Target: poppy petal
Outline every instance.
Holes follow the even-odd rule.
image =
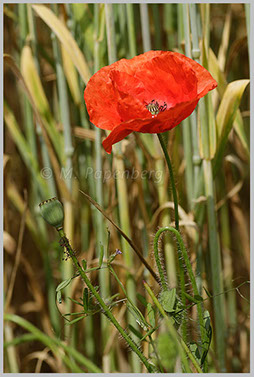
[[[121,140],[133,131],[139,132],[158,133],[170,130],[191,114],[200,99],[218,85],[207,70],[195,61],[177,52],[163,51],[150,51],[129,60],[122,59],[98,71],[89,81],[85,90],[84,95],[90,120],[97,127],[111,131],[110,135],[104,140],[103,145],[109,154],[113,144]]]
[[[178,125],[178,124],[192,113],[196,106],[198,101],[197,99],[184,103],[178,104],[173,108],[159,114],[158,116],[151,119],[134,119],[130,121],[124,122],[114,128],[106,139],[102,143],[104,148],[107,153],[111,153],[112,149],[112,145],[122,140],[132,132],[151,133],[161,133],[171,129]]]

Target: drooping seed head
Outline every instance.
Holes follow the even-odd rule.
[[[55,227],[59,230],[63,227],[64,216],[64,212],[62,203],[55,197],[54,198],[48,199],[44,201],[39,204],[40,210],[41,215],[46,222],[51,225]]]

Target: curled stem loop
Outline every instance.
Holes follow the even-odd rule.
[[[192,286],[194,294],[195,295],[199,296],[199,293],[196,281],[188,255],[187,251],[185,247],[184,243],[179,231],[174,228],[175,227],[167,226],[169,227],[164,227],[159,229],[156,234],[154,240],[154,250],[155,256],[157,255],[158,257],[158,242],[160,237],[162,233],[168,231],[174,234],[176,237],[179,249],[184,260],[185,265],[187,269]],[[204,320],[203,315],[202,304],[198,302],[197,306],[198,316],[201,335],[202,346],[206,341],[206,334]],[[161,278],[161,273],[160,276]]]

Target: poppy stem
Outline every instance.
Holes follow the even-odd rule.
[[[162,134],[157,134],[164,154],[169,171],[173,197],[174,204],[175,218],[175,227],[178,232],[179,230],[179,223],[178,202],[177,193],[174,178],[173,170],[170,158],[167,149],[164,139]],[[180,294],[183,306],[185,307],[186,305],[186,298],[184,294],[185,292],[185,276],[183,262],[181,258],[181,249],[178,240],[177,241],[178,262],[179,264],[180,286],[181,294]],[[182,335],[185,342],[187,340],[187,337],[186,316],[184,316],[182,326]]]
[[[175,220],[175,227],[179,232],[179,222],[178,205],[178,201],[176,188],[174,178],[173,170],[171,162],[167,149],[166,145],[164,141],[163,136],[162,134],[157,134],[163,151],[165,157],[169,172],[170,176],[170,180],[172,189],[173,198],[174,202]]]
[[[75,266],[80,276],[83,280],[93,295],[96,299],[102,309],[102,311],[104,314],[116,328],[131,348],[137,355],[142,362],[146,367],[149,373],[152,373],[157,371],[155,367],[151,364],[150,364],[148,360],[141,351],[139,347],[128,333],[124,329],[118,322],[100,295],[87,276],[85,271],[84,271],[75,255],[75,253],[72,248],[63,230],[61,228],[58,232],[61,238],[63,238],[65,243],[65,247]]]

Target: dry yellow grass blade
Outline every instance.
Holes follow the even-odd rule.
[[[212,93],[214,101],[213,102],[214,108],[216,108],[219,102],[219,97],[223,98],[222,97],[227,87],[227,82],[225,77],[219,66],[219,62],[211,48],[209,50],[209,60],[208,65],[209,71],[218,83],[217,90]],[[235,119],[233,123],[233,126],[243,146],[247,156],[249,157],[250,153],[249,152],[249,147],[247,137],[244,128],[243,120],[239,108],[236,113]]]
[[[8,199],[20,214],[21,215],[24,211],[25,207],[25,203],[17,188],[14,183],[8,182],[8,187],[7,185],[6,191]],[[39,239],[37,226],[33,217],[29,209],[27,210],[26,219],[26,225],[33,238],[35,242],[39,247],[43,247],[43,240]]]
[[[8,155],[4,154],[3,157],[3,170],[4,170],[7,164],[10,159],[10,157]]]
[[[91,73],[83,55],[76,42],[73,38],[71,34],[64,24],[60,21],[50,9],[43,5],[32,5],[33,8],[40,17],[49,27],[56,35],[64,46],[69,55],[80,74],[86,85],[92,74]]]
[[[64,72],[70,91],[75,104],[78,106],[82,105],[81,104],[81,99],[82,97],[80,91],[77,72],[75,68],[72,60],[66,50],[63,46],[63,44],[61,44],[62,59]]]
[[[217,114],[216,121],[219,140],[220,142],[223,137],[229,123],[230,122],[232,123],[233,121],[232,117],[235,117],[238,108],[244,91],[247,85],[249,84],[250,80],[238,80],[230,83],[227,87],[225,91]]]
[[[13,255],[16,248],[16,242],[14,238],[7,232],[4,229],[3,234],[3,246],[6,252],[12,255]]]
[[[22,88],[27,96],[33,109],[36,120],[39,124],[41,128],[43,137],[48,150],[49,156],[51,161],[52,167],[54,171],[59,190],[63,198],[70,199],[70,194],[65,182],[61,177],[61,170],[53,149],[49,139],[46,131],[45,126],[41,118],[30,91],[27,86],[23,76],[20,71],[12,57],[8,54],[4,54],[4,63],[8,64],[15,76],[21,84]]]
[[[231,26],[232,17],[232,13],[231,4],[227,5],[229,6],[225,19],[222,37],[222,39],[218,54],[218,60],[221,71],[224,71],[226,62],[226,58],[229,42]]]
[[[82,127],[74,127],[73,132],[75,136],[81,139],[89,140],[94,141],[95,141],[96,137],[96,134],[94,130],[86,129]]]
[[[46,97],[36,68],[31,49],[29,46],[24,46],[21,53],[20,68],[21,72],[30,91],[33,96],[36,105],[40,113],[45,114],[50,114],[50,108]]]
[[[11,10],[9,5],[4,4],[3,9],[5,17],[6,16],[13,20],[15,22],[17,22],[17,16],[13,10]]]
[[[32,96],[39,113],[44,122],[45,126],[59,158],[63,165],[65,161],[64,151],[64,147],[62,135],[57,130],[57,126],[55,121],[51,113],[49,105],[39,76],[36,67],[30,46],[25,46],[22,50],[20,63],[21,67],[21,72],[23,76],[27,86]]]
[[[12,269],[10,278],[8,282],[8,288],[7,286],[6,296],[5,300],[4,307],[5,312],[8,312],[8,309],[10,304],[12,300],[14,288],[15,283],[18,269],[20,264],[20,260],[22,249],[24,237],[26,220],[26,214],[28,207],[27,197],[27,193],[25,190],[25,203],[24,210],[22,214],[20,225],[18,240],[16,252],[14,265]]]
[[[249,83],[250,80],[238,80],[228,84],[228,85],[225,91],[219,108],[217,114],[216,118],[216,122],[218,141],[216,153],[214,161],[214,172],[216,173],[220,165],[223,155],[228,138],[229,132],[231,131],[235,117],[239,108],[242,96],[246,87]]]
[[[20,129],[17,121],[13,113],[5,101],[4,103],[4,118],[5,124],[13,140],[14,141],[27,168],[31,173],[34,180],[36,181],[37,187],[40,192],[42,196],[47,195],[48,197],[48,189],[46,181],[41,177],[38,162],[34,157],[29,145],[27,141],[23,135]]]

